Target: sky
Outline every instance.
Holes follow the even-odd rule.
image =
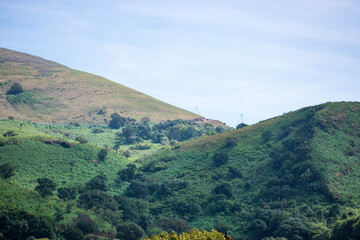
[[[252,124],[301,108],[331,101],[360,101],[360,0],[352,0],[189,0],[35,0],[0,0],[0,47],[28,53],[58,62],[69,67],[99,75],[181,108],[198,113],[207,118],[220,120],[233,127],[242,122]]]

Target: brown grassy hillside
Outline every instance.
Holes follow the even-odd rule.
[[[27,54],[5,49],[0,47],[0,118],[7,118],[11,116],[18,118],[30,120],[37,122],[49,122],[62,123],[72,121],[81,122],[104,123],[104,119],[109,119],[111,114],[116,112],[125,117],[131,117],[138,120],[144,117],[149,117],[153,121],[180,119],[188,120],[201,117],[195,114],[160,101],[135,90],[129,88],[96,75],[74,70],[60,64]],[[10,88],[14,82],[20,83],[24,89],[34,93],[38,103],[28,104],[23,103],[11,104],[6,100],[6,93]],[[106,115],[98,115],[98,111],[106,106]]]

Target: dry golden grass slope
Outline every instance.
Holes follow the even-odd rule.
[[[31,120],[37,122],[46,122],[63,123],[71,121],[86,123],[104,123],[104,119],[109,119],[111,114],[116,112],[125,117],[131,117],[138,120],[144,117],[148,117],[153,121],[180,119],[188,120],[201,117],[193,113],[168,104],[153,98],[142,93],[106,79],[102,77],[87,73],[71,69],[63,65],[34,56],[2,48],[0,48],[0,118],[7,118],[11,116],[22,119]],[[14,82],[18,82],[27,90],[35,93],[40,102],[32,105],[26,104],[18,104],[12,105],[6,99],[6,92]],[[104,107],[108,108],[105,116],[97,114],[99,110]]]

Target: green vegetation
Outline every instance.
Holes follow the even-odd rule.
[[[208,239],[227,239],[227,233],[234,239],[359,239],[359,213],[360,141],[360,103],[349,103],[341,102],[309,107],[253,125],[213,135],[224,130],[212,125],[195,123],[179,120],[154,123],[147,120],[126,122],[118,130],[106,125],[65,124],[61,125],[37,124],[14,120],[0,120],[0,127],[0,216],[6,227],[0,230],[5,239],[11,239],[16,234],[22,237],[62,237],[66,239],[89,238],[118,239],[196,239],[194,235]],[[34,223],[32,232],[24,227]],[[187,233],[192,227],[208,231],[193,230]],[[27,217],[23,220],[19,219],[20,213]],[[4,229],[13,229],[17,229],[16,233]]]

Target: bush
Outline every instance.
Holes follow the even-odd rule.
[[[66,229],[63,235],[65,239],[66,240],[84,240],[84,236],[82,231],[80,229],[76,228],[70,228]]]
[[[181,233],[189,230],[190,228],[186,220],[174,217],[163,217],[165,218],[161,218],[156,224],[157,225],[164,229],[164,231],[171,232],[169,231],[174,231],[178,233]]]
[[[0,235],[3,239],[22,240],[32,236],[36,238],[49,238],[53,235],[55,226],[54,222],[50,219],[46,217],[32,214],[23,210],[8,209],[0,212]]]
[[[119,128],[124,126],[127,122],[127,119],[125,117],[121,117],[118,113],[114,113],[111,115],[111,119],[109,123],[109,127],[115,129],[119,129]]]
[[[173,232],[167,233],[169,232],[165,232],[158,235],[153,236],[149,239],[150,238],[146,238],[143,240],[173,240],[177,239],[188,240],[204,240],[202,239],[211,240],[221,240],[230,239],[232,238],[225,233],[225,235],[221,233],[216,230],[212,230],[209,232],[205,230],[201,231],[197,229],[193,229],[189,231],[182,233],[178,235],[177,233]]]
[[[88,139],[83,136],[79,136],[74,139],[79,142],[81,144],[87,143],[88,141]]]
[[[7,95],[6,98],[9,103],[14,104],[20,103],[31,104],[37,103],[41,102],[36,98],[35,99],[35,94],[29,91],[25,91],[21,93],[16,95]]]
[[[135,177],[136,169],[136,165],[134,164],[128,164],[126,168],[122,170],[121,170],[117,173],[122,181],[128,181],[128,182],[134,179]]]
[[[57,194],[59,198],[65,200],[65,201],[72,200],[76,199],[76,190],[73,188],[68,188],[62,187],[64,188],[59,188],[57,192],[58,192]]]
[[[10,88],[7,92],[6,94],[9,95],[14,95],[19,94],[24,92],[24,89],[23,88],[19,83],[15,82]]]
[[[10,164],[9,163],[5,163],[5,164],[0,165],[0,177],[4,179],[7,179],[15,175],[15,174],[14,170],[15,171],[14,167]]]
[[[214,154],[212,159],[215,165],[216,166],[218,167],[223,165],[228,162],[229,158],[229,156],[225,153],[217,153],[215,154]]]
[[[231,198],[233,195],[233,193],[230,185],[228,184],[230,183],[223,183],[221,184],[216,186],[213,191],[216,194],[224,194],[227,198]]]
[[[104,129],[100,128],[94,128],[93,130],[92,128],[93,133],[103,133],[104,131]]]
[[[4,134],[3,133],[3,137],[13,137],[18,135],[18,133],[14,132],[16,131],[10,130],[8,131]]]
[[[78,206],[87,209],[96,209],[94,210],[103,209],[109,209],[113,211],[117,211],[118,207],[118,204],[113,197],[100,190],[91,190],[81,194],[78,200]]]
[[[125,193],[128,197],[144,198],[148,195],[148,191],[146,183],[139,180],[132,180],[130,184]]]
[[[117,233],[116,237],[120,239],[133,240],[137,240],[143,237],[145,234],[142,228],[135,223],[129,221],[125,221],[116,227],[118,233]]]
[[[106,191],[108,190],[107,181],[108,180],[105,174],[100,174],[99,175],[93,178],[88,182],[86,184],[86,189],[89,190],[97,190]]]
[[[105,149],[101,149],[99,153],[97,155],[97,159],[102,162],[104,162],[106,157],[108,153],[109,152]]]
[[[37,180],[38,184],[35,188],[35,190],[39,192],[40,195],[44,197],[52,195],[56,187],[56,183],[52,180],[47,178],[40,178],[38,179]]]

